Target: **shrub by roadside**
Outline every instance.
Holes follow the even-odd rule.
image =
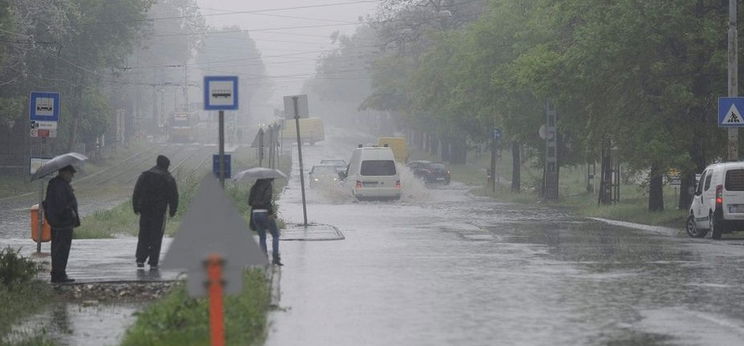
[[[121,345],[208,345],[210,341],[208,303],[207,298],[194,299],[189,297],[183,284],[179,284],[167,296],[151,305],[138,315],[137,321],[127,332]],[[254,269],[246,272],[244,276],[244,288],[238,296],[226,296],[224,304],[225,310],[225,326],[226,344],[231,345],[250,345],[263,343],[267,322],[267,312],[270,308],[269,284],[263,270]]]
[[[53,292],[49,284],[36,279],[36,276],[41,269],[39,265],[32,260],[19,255],[19,251],[8,247],[0,251],[0,308],[0,333],[3,337],[0,344],[5,344],[13,325],[21,319],[38,311],[53,300]],[[12,338],[12,344],[29,345],[45,345],[52,344],[42,335],[22,335],[15,334]]]

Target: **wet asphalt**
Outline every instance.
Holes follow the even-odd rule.
[[[281,270],[279,309],[271,314],[267,345],[740,345],[744,344],[743,239],[690,239],[680,232],[659,232],[621,227],[576,217],[536,205],[505,204],[471,195],[466,187],[458,183],[427,188],[404,175],[404,199],[396,202],[354,202],[343,189],[330,186],[308,191],[308,221],[336,226],[345,235],[345,240],[281,243],[284,266]],[[313,147],[302,146],[306,170],[323,158],[347,159],[356,143],[328,140]],[[280,201],[281,216],[292,222],[303,222],[298,175],[295,171]]]

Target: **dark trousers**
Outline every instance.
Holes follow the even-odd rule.
[[[165,213],[148,213],[142,212],[140,215],[140,228],[138,236],[138,242],[136,252],[136,261],[139,263],[143,263],[149,258],[148,264],[156,266],[159,262],[159,257],[165,225]]]
[[[65,229],[59,229],[53,228],[51,232],[51,256],[52,268],[51,273],[52,279],[62,279],[66,277],[66,268],[70,251],[73,231],[73,228]]]
[[[267,212],[253,212],[253,221],[259,236],[259,244],[264,253],[267,253],[267,246],[266,242],[267,238],[267,231],[272,235],[272,254],[274,258],[279,259],[279,238],[280,236],[278,228],[274,219],[270,217]]]

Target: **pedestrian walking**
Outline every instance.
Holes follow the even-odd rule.
[[[282,266],[279,251],[279,231],[275,221],[276,217],[275,210],[272,199],[273,187],[273,178],[258,179],[252,187],[250,191],[248,204],[252,207],[251,222],[251,228],[257,231],[259,235],[259,242],[262,250],[267,254],[266,235],[267,230],[271,233],[272,239],[272,264]]]
[[[146,259],[151,269],[158,269],[159,257],[165,227],[166,211],[172,218],[178,209],[178,194],[176,182],[168,170],[171,161],[165,156],[159,155],[156,161],[156,166],[142,173],[136,183],[132,199],[134,213],[140,215],[138,242],[135,256],[137,268],[143,268]]]
[[[76,171],[73,166],[69,165],[58,170],[58,174],[49,181],[45,198],[43,205],[47,220],[51,227],[51,282],[56,283],[65,283],[74,282],[75,280],[67,276],[66,268],[71,247],[73,229],[81,225],[78,210],[78,206],[77,201],[70,183]]]

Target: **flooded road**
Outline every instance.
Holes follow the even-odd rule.
[[[741,240],[712,241],[634,230],[578,218],[538,206],[504,204],[470,195],[466,187],[456,183],[428,190],[418,184],[403,184],[405,198],[397,202],[354,202],[342,189],[311,190],[308,195],[308,221],[335,225],[345,234],[345,240],[318,242],[282,242],[283,267],[280,284],[280,310],[272,313],[267,345],[557,345],[669,345],[744,345],[744,248]],[[304,148],[306,170],[323,158],[348,158],[356,142],[327,142]],[[302,222],[298,175],[295,171],[279,203],[282,217],[291,222]]]

